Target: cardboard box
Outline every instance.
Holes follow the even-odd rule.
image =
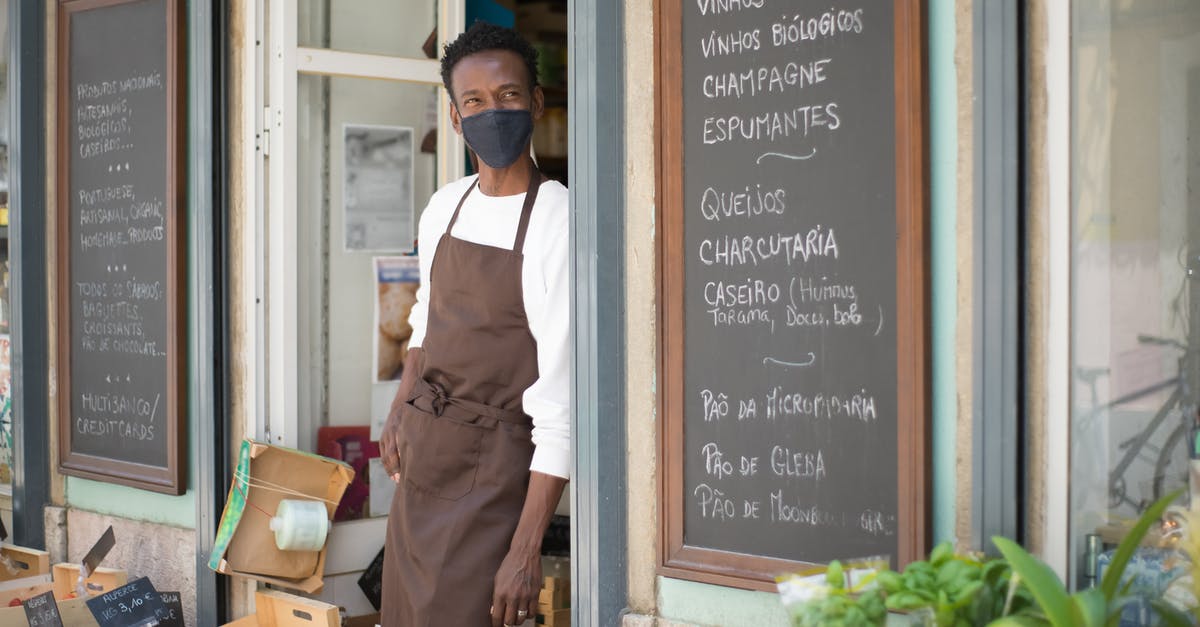
[[[270,520],[283,498],[323,500],[331,521],[341,498],[354,476],[354,471],[346,464],[324,457],[291,449],[245,440],[242,444],[233,482],[215,541],[209,567],[222,574],[244,577],[307,593],[316,593],[322,588],[327,546],[318,551],[280,551],[275,544],[274,534],[269,527]]]

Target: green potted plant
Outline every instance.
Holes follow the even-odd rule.
[[[832,562],[823,577],[795,578],[791,594],[782,594],[796,627],[851,625],[885,625],[888,611],[907,614],[914,623],[936,627],[963,627],[989,624],[994,627],[1050,626],[1055,627],[1106,627],[1119,625],[1123,609],[1135,600],[1125,576],[1126,567],[1149,530],[1161,520],[1169,505],[1182,493],[1181,489],[1165,496],[1146,510],[1119,545],[1099,587],[1069,593],[1057,574],[1046,564],[1009,539],[998,536],[992,539],[1004,559],[986,559],[979,555],[955,553],[950,543],[942,543],[931,552],[929,559],[910,563],[899,574],[883,566],[849,586],[841,562]],[[1162,623],[1170,627],[1195,625],[1200,611],[1184,612],[1159,598],[1150,601]],[[1193,581],[1200,599],[1200,513],[1194,514],[1197,533],[1189,535],[1181,549],[1190,555],[1193,566]],[[781,594],[789,583],[780,582]]]
[[[1118,546],[1110,565],[1106,570],[1100,586],[1083,590],[1070,594],[1055,572],[1047,565],[1011,540],[1001,537],[993,537],[993,542],[1010,564],[1021,587],[1028,590],[1035,602],[1032,606],[1008,614],[991,623],[993,627],[1051,626],[1056,627],[1097,627],[1119,625],[1123,609],[1136,599],[1128,594],[1128,582],[1122,582],[1125,569],[1136,550],[1151,527],[1160,521],[1168,506],[1182,493],[1181,489],[1165,496],[1148,508]],[[1153,600],[1152,604],[1163,622],[1168,625],[1193,625],[1191,618],[1161,600]]]
[[[858,579],[853,586],[847,585],[841,562],[832,562],[823,579],[816,577],[803,578],[795,587],[803,589],[801,594],[782,594],[796,627],[810,627],[830,625],[885,625],[889,613],[905,615],[911,623],[936,627],[962,627],[985,624],[1009,611],[1023,609],[1034,602],[1025,590],[1011,590],[1011,570],[1006,560],[989,559],[977,554],[958,554],[948,542],[935,547],[927,560],[911,562],[902,572],[891,571],[884,564],[875,572]]]

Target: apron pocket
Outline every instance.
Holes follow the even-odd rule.
[[[480,485],[502,486],[506,489],[511,489],[522,495],[521,504],[528,485],[530,474],[530,466],[535,448],[532,442],[530,426],[501,421],[497,424],[495,436],[486,443],[480,458]]]
[[[474,424],[428,413],[408,403],[403,407],[400,429],[403,475],[407,483],[416,489],[442,499],[458,500],[470,493],[474,486],[482,441],[485,432],[494,428],[494,424]]]

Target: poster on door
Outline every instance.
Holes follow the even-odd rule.
[[[413,330],[408,321],[409,315],[416,300],[416,294],[420,278],[418,259],[415,255],[394,257],[374,257],[373,262],[375,286],[373,360],[373,383],[398,381],[402,375],[403,362]]]
[[[383,252],[404,253],[413,251],[415,240],[413,177],[414,153],[413,129],[409,127],[347,124],[343,128],[344,147],[343,172],[344,251],[349,252]]]

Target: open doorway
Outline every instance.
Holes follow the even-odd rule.
[[[418,256],[433,245],[418,241],[417,228],[423,210],[434,191],[473,172],[462,141],[449,122],[448,103],[437,66],[442,47],[476,19],[515,28],[539,51],[538,80],[545,92],[546,113],[534,127],[533,148],[540,169],[549,177],[567,184],[567,0],[300,0],[266,0],[266,44],[261,49],[267,72],[259,72],[258,86],[264,102],[251,115],[264,110],[265,150],[255,176],[262,186],[265,211],[258,242],[265,307],[257,327],[261,338],[257,421],[251,428],[256,439],[341,459],[357,471],[329,534],[324,589],[315,597],[343,608],[348,616],[368,616],[378,607],[359,581],[370,574],[384,542],[391,484],[378,457],[378,437],[399,384],[408,328],[403,322],[415,294]],[[570,547],[569,499],[564,496],[543,542],[546,575],[568,576]],[[569,600],[559,592],[554,610],[569,608]],[[282,40],[283,55],[271,53]]]
[[[514,28],[533,44],[539,53],[539,82],[545,94],[545,114],[535,127],[534,148],[540,169],[549,177],[567,184],[567,155],[568,149],[567,126],[567,50],[567,0],[526,0],[515,4]]]

